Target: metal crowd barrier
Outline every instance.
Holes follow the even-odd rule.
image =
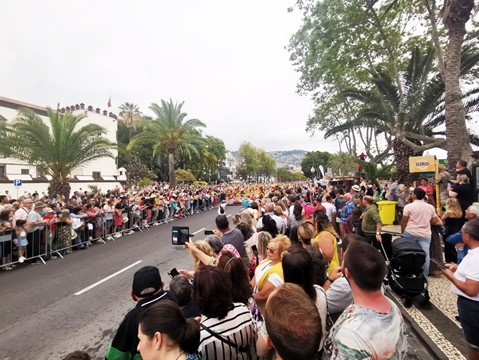
[[[77,249],[86,249],[95,242],[106,244],[106,241],[113,241],[117,238],[150,229],[151,227],[171,222],[178,218],[190,216],[200,211],[207,211],[218,205],[220,201],[216,198],[186,202],[183,208],[175,207],[171,205],[162,207],[146,206],[133,210],[123,211],[121,217],[121,225],[115,225],[115,216],[111,219],[103,214],[94,218],[83,215],[80,220],[80,226],[75,222],[76,228],[69,222],[59,220],[53,223],[34,227],[34,231],[28,230],[27,235],[28,244],[24,250],[24,262],[37,262],[45,264],[47,259],[58,257],[62,258]],[[20,253],[17,244],[17,234],[16,229],[0,230],[0,256],[1,260],[0,269],[10,270],[19,264]]]

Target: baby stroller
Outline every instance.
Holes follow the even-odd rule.
[[[385,254],[388,268],[388,282],[393,291],[404,298],[404,306],[408,307],[412,306],[412,299],[417,296],[423,295],[423,299],[420,303],[420,307],[425,309],[430,308],[427,279],[424,275],[422,270],[426,257],[425,252],[417,242],[408,238],[402,237],[393,241],[392,246],[392,257],[390,261]],[[383,248],[384,254],[386,253]]]

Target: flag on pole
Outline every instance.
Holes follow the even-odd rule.
[[[109,108],[110,106],[111,108],[111,97],[110,97],[107,104]]]

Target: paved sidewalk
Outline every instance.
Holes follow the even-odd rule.
[[[467,344],[465,340],[459,323],[455,318],[457,315],[457,296],[451,292],[451,283],[441,274],[433,275],[428,278],[429,293],[433,307],[429,310],[423,310],[413,306],[409,308],[405,308],[401,298],[390,290],[391,295],[401,304],[401,308],[405,317],[411,321],[413,327],[438,356],[441,359],[446,359],[459,360],[466,359]],[[400,227],[397,225],[388,225],[383,227],[384,231],[400,234]]]

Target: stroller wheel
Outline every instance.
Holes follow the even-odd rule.
[[[404,306],[407,308],[410,308],[412,305],[412,300],[409,298],[405,298],[404,302]]]

